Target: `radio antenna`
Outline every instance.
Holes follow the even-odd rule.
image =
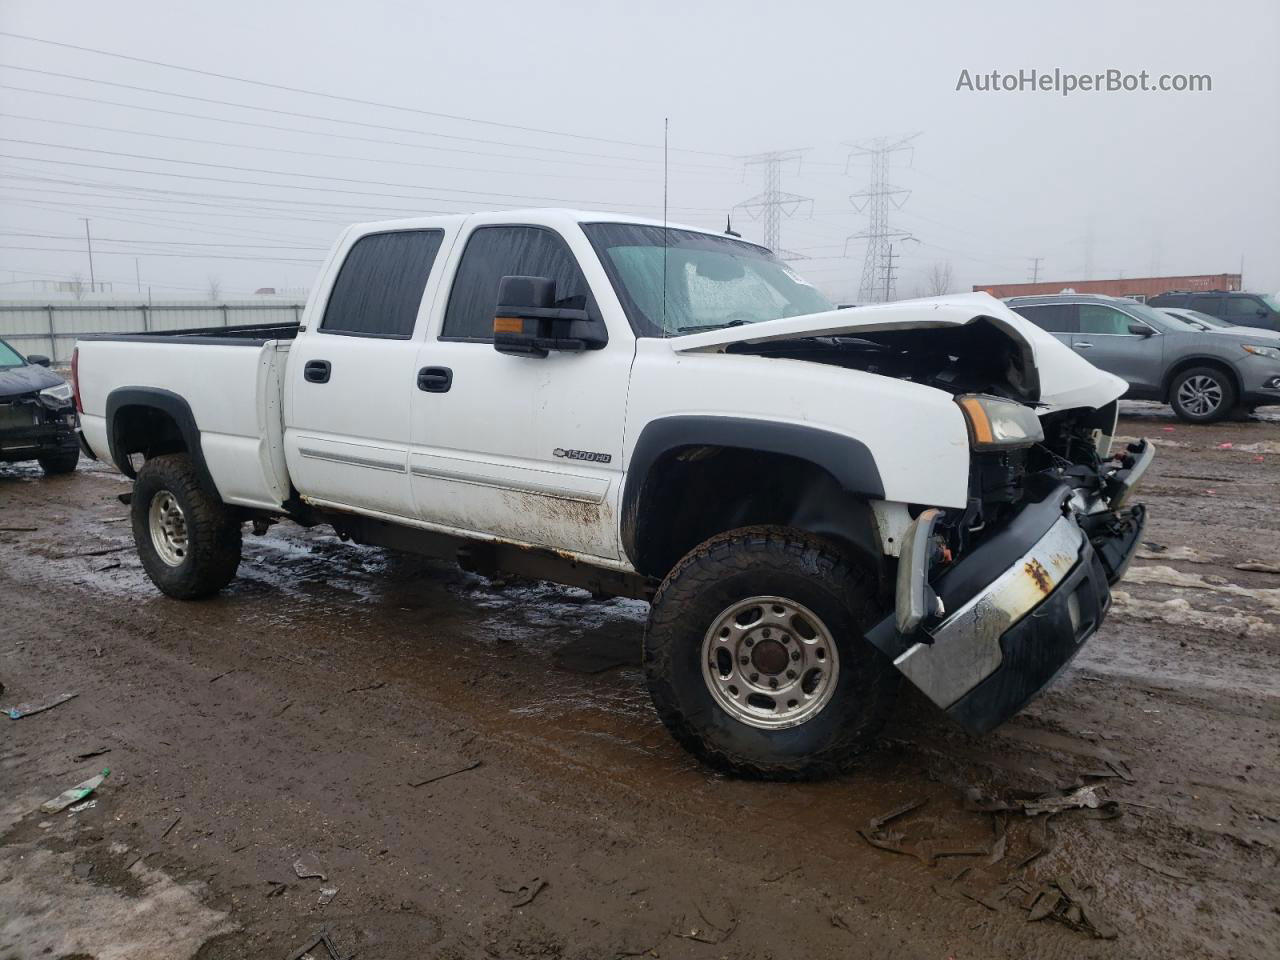
[[[664,117],[663,193],[663,276],[662,327],[664,335],[668,333],[667,324],[667,279],[669,240],[668,217],[668,151],[669,117]]]

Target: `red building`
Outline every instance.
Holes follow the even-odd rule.
[[[1059,293],[1069,290],[1078,293],[1099,294],[1145,300],[1163,293],[1173,291],[1238,291],[1242,289],[1240,274],[1215,274],[1207,275],[1153,277],[1104,280],[1050,281],[1030,283],[989,284],[972,286],[975,292],[987,292],[998,298],[1021,296],[1040,296]]]

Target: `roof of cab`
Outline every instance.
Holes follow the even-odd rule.
[[[587,223],[622,223],[663,227],[663,221],[614,212],[581,210],[569,208],[534,208],[415,217],[352,224],[348,229],[358,235],[395,230],[455,226],[471,221],[479,223],[511,223],[563,227]],[[665,225],[670,228],[718,236],[724,235],[714,230],[670,222]]]

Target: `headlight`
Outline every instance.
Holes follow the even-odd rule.
[[[1243,349],[1252,354],[1275,360],[1280,360],[1280,348],[1274,347],[1251,344],[1242,344]]]
[[[72,385],[64,382],[41,390],[39,395],[46,406],[60,406],[70,402],[73,395]]]
[[[1029,446],[1044,439],[1043,430],[1039,418],[1032,408],[1019,403],[987,395],[967,394],[956,398],[967,420],[972,448],[978,450],[1006,449]]]

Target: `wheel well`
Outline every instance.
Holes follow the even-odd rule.
[[[866,500],[845,490],[831,473],[815,463],[794,456],[733,447],[698,445],[669,449],[651,465],[635,505],[633,562],[640,573],[661,579],[691,548],[717,534],[745,526],[768,525],[786,526],[822,536],[850,551],[854,558],[879,574],[882,563],[870,507]]]
[[[1225,374],[1229,379],[1238,397],[1242,388],[1237,374],[1230,364],[1218,359],[1210,358],[1188,358],[1178,362],[1167,372],[1164,383],[1164,396],[1167,403],[1171,397],[1173,384],[1179,375],[1188,370],[1197,367],[1207,367],[1215,369]]]
[[[190,452],[182,430],[172,415],[156,407],[144,405],[131,404],[118,407],[111,423],[111,449],[118,466],[127,473],[132,474],[133,468],[130,459],[132,454],[141,453],[147,460],[163,454]]]

